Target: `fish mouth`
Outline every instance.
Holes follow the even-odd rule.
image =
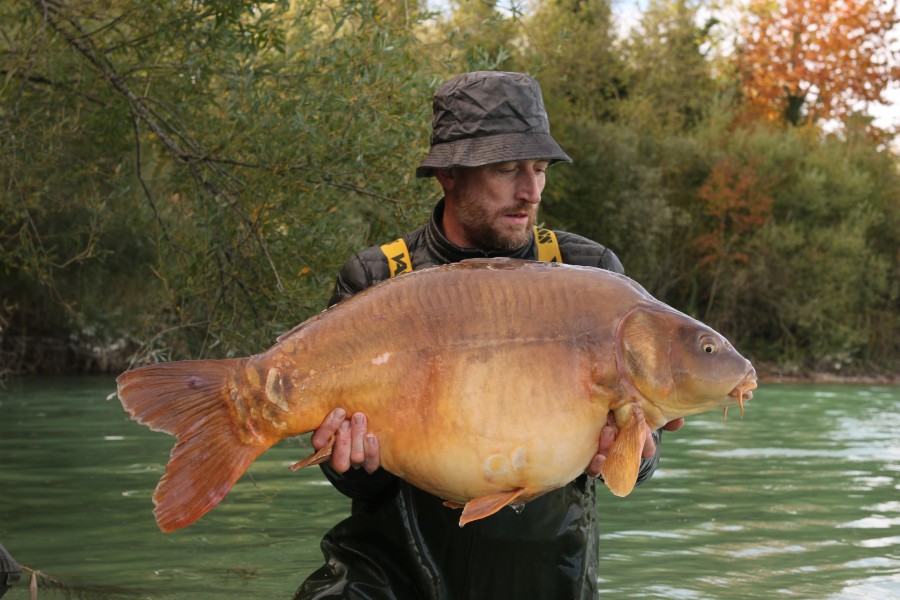
[[[757,375],[754,367],[751,365],[743,378],[727,396],[736,398],[740,408],[742,417],[744,413],[744,402],[751,400],[753,396],[753,390],[757,388]],[[727,406],[723,415],[723,421],[727,414]]]

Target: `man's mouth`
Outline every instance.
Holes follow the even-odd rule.
[[[504,217],[509,220],[516,223],[527,223],[530,217],[530,215],[526,212],[505,213]]]

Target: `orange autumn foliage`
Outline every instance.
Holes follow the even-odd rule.
[[[707,180],[699,190],[698,195],[703,212],[710,220],[707,230],[693,242],[700,255],[699,265],[719,264],[723,261],[745,263],[750,259],[740,241],[750,238],[752,232],[765,224],[771,214],[773,201],[764,191],[766,186],[759,178],[753,165],[740,164],[734,158],[725,158],[713,167]]]
[[[883,93],[893,80],[900,78],[899,52],[890,38],[892,29],[897,28],[900,21],[895,1],[878,0],[750,0],[749,12],[742,25],[742,48],[734,55],[743,93],[751,112],[772,120],[785,120],[793,124],[829,119],[843,120],[866,103],[883,101]]]

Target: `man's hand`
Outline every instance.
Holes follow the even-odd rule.
[[[358,412],[353,414],[350,419],[346,419],[346,411],[342,408],[336,408],[324,419],[322,423],[313,433],[311,440],[313,446],[317,451],[327,445],[333,435],[334,443],[330,460],[332,468],[339,473],[344,473],[351,468],[357,469],[361,467],[371,474],[380,467],[380,456],[377,438],[373,434],[368,432],[367,421],[365,414]]]
[[[590,477],[595,478],[599,476],[602,465],[614,443],[618,432],[618,428],[615,421],[614,413],[610,410],[607,420],[607,424],[602,428],[597,452],[586,470],[586,474]],[[656,452],[656,445],[649,427],[647,425],[647,434],[645,437],[645,443],[641,455],[642,458],[651,458]],[[663,425],[661,429],[669,431],[675,431],[681,428],[684,424],[684,418],[678,418]]]
[[[311,438],[312,445],[317,451],[325,446],[333,435],[335,439],[330,461],[333,469],[339,473],[344,473],[351,468],[357,469],[364,468],[368,473],[372,473],[380,467],[380,457],[377,436],[368,432],[367,421],[365,414],[357,412],[348,420],[344,409],[338,408],[332,411],[314,432]],[[614,413],[610,412],[606,424],[601,431],[598,450],[585,472],[594,479],[599,476],[602,465],[615,441],[618,431],[615,421]],[[656,452],[656,445],[648,425],[642,458],[651,458]],[[661,429],[674,432],[684,426],[684,418],[678,418],[664,425]]]

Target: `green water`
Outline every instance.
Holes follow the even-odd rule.
[[[723,425],[720,412],[691,417],[683,430],[665,436],[662,465],[653,480],[623,500],[601,492],[602,523],[600,589],[606,598],[737,599],[741,598],[900,599],[900,387],[766,385],[758,391],[743,420],[735,409]],[[309,452],[299,441],[285,441],[261,457],[219,507],[185,530],[162,535],[153,522],[151,495],[168,457],[173,439],[130,422],[117,401],[106,397],[115,390],[110,377],[12,381],[0,390],[0,542],[24,565],[45,572],[84,598],[289,598],[303,578],[320,564],[319,541],[323,533],[346,513],[349,503],[326,483],[316,469],[292,473],[286,467]],[[26,581],[9,591],[3,600],[29,598]],[[67,597],[65,591],[41,590],[39,598]]]

